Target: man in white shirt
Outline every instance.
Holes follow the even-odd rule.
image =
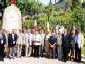
[[[35,57],[40,56],[41,50],[40,52],[41,48],[41,37],[39,33],[40,32],[36,30],[33,36],[33,42],[34,52],[34,56],[37,56]]]

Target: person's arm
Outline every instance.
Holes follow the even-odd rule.
[[[6,36],[6,42],[5,47],[8,46],[8,35],[6,33],[5,38]]]
[[[15,41],[17,41],[18,37],[17,33],[16,35],[15,33]]]
[[[55,47],[55,44],[50,44],[49,42],[50,47],[53,47],[51,48]]]
[[[30,47],[32,44],[32,37],[34,36],[30,35],[29,42]]]
[[[77,44],[78,42],[78,47],[81,48],[81,35],[78,35]]]
[[[81,47],[85,46],[84,45],[84,36],[85,35],[81,34]]]
[[[52,44],[49,43],[49,46],[52,47],[53,47]]]

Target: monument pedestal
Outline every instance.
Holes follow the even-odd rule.
[[[3,18],[3,22],[2,29],[4,29],[8,31],[17,30],[17,31],[21,29],[22,29],[22,23],[21,18],[21,14],[20,10],[15,6],[17,5],[11,4],[11,6],[7,7],[4,12]]]

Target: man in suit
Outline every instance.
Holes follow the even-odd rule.
[[[55,58],[56,54],[56,47],[57,39],[55,35],[57,34],[53,33],[52,34],[48,40],[49,40],[49,46],[50,58]]]
[[[15,32],[14,30],[13,32],[8,34],[8,42],[9,52],[9,56],[13,56],[14,58],[16,50],[15,49],[17,48],[15,48],[18,37],[16,33]]]
[[[0,60],[3,60],[5,53],[4,55],[4,51],[5,47],[4,46],[6,42],[6,38],[5,34],[2,33],[2,30],[0,30]]]
[[[65,29],[63,34],[62,35],[62,49],[63,55],[62,60],[66,62],[69,58],[68,55],[70,49],[69,40],[69,31],[68,33],[67,29]]]

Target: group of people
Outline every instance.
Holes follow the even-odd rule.
[[[24,56],[28,57],[30,56],[37,57],[41,57],[45,56],[49,58],[58,58],[60,60],[66,61],[68,60],[79,61],[80,63],[81,59],[81,48],[83,45],[84,39],[83,35],[80,30],[79,28],[74,28],[74,27],[70,29],[67,29],[61,26],[54,28],[53,29],[49,31],[45,30],[43,28],[35,27],[31,28],[33,29],[29,29],[23,28],[23,29],[18,31],[17,33],[16,30],[12,30],[11,32],[7,32],[6,30],[1,29],[0,32],[0,58],[5,58],[3,57],[11,58]]]

